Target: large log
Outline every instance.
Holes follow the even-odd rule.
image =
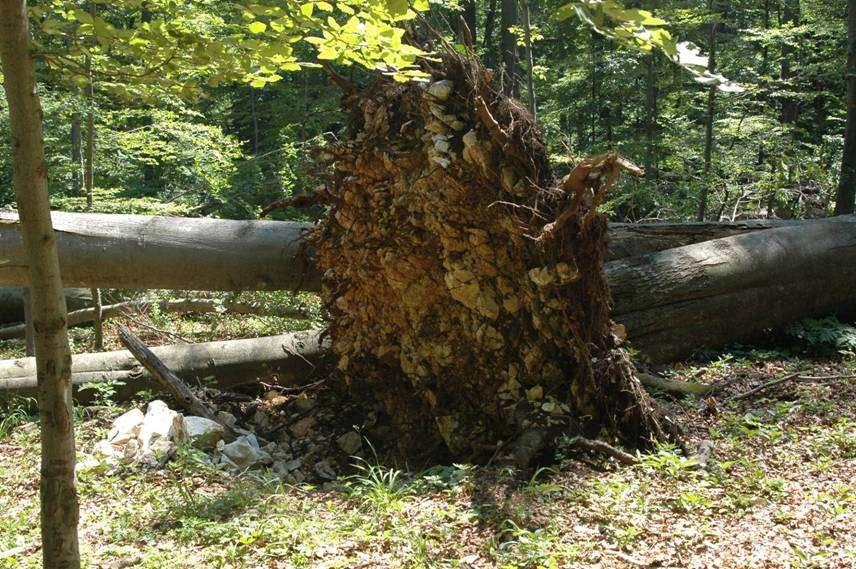
[[[627,327],[629,337],[640,350],[654,361],[668,361],[687,355],[697,348],[718,346],[751,338],[763,330],[776,327],[801,318],[851,309],[856,305],[856,216],[842,216],[793,227],[785,227],[719,239],[608,263],[606,268],[614,300],[613,318]]]
[[[177,218],[106,214],[81,214],[54,212],[52,218],[57,237],[63,281],[66,286],[137,289],[256,290],[298,289],[314,290],[318,288],[317,275],[312,271],[306,271],[300,255],[301,236],[307,225],[293,222],[219,220],[203,218]],[[19,286],[27,283],[28,269],[19,232],[17,213],[0,212],[0,281],[0,285]]]
[[[19,286],[12,287],[0,287],[0,324],[16,322],[22,322],[24,318],[24,311],[23,288]],[[91,293],[88,288],[71,288],[65,290],[66,305],[68,310],[76,310],[85,308],[91,306],[92,300]],[[0,226],[0,233],[2,233],[2,226]],[[0,255],[0,259],[5,258]]]
[[[309,378],[326,356],[326,345],[320,331],[315,330],[260,338],[155,347],[151,350],[177,375],[187,381],[201,383],[214,379],[217,385],[225,388],[256,381],[259,376],[276,373],[281,384],[298,384]],[[120,398],[157,385],[129,351],[119,351],[80,354],[73,357],[72,364],[73,383],[76,388],[83,384],[119,380],[127,383],[117,391]],[[0,393],[31,393],[36,387],[35,360],[31,357],[0,361]]]
[[[613,318],[627,326],[630,339],[655,362],[684,356],[698,348],[713,347],[754,336],[762,330],[808,316],[832,312],[852,304],[853,275],[852,248],[856,227],[853,215],[826,220],[800,221],[754,221],[717,224],[612,224],[613,258],[646,249],[641,245],[649,241],[654,249],[690,241],[689,245],[605,264],[614,298]],[[98,285],[110,287],[129,285],[185,289],[252,288],[262,281],[265,288],[286,288],[297,285],[305,289],[317,289],[318,278],[310,264],[302,281],[299,268],[280,272],[278,267],[262,267],[252,255],[270,260],[274,241],[299,235],[305,225],[282,222],[251,222],[79,214],[54,214],[59,227],[89,228],[86,240],[60,236],[60,254],[70,256],[74,263],[63,262],[75,276],[96,274],[99,261],[75,249],[81,242],[106,248],[113,227],[123,227],[119,234],[120,249],[134,248],[134,231],[140,231],[147,264],[129,264],[104,273]],[[14,247],[20,247],[14,223],[0,222],[0,258],[21,259]],[[20,269],[0,265],[0,284],[15,284],[20,277]],[[239,254],[224,252],[227,234],[242,235]],[[201,227],[209,227],[221,245],[213,250],[207,247]],[[218,278],[218,259],[229,257],[230,279]],[[158,227],[163,238],[155,238],[147,227]],[[192,270],[177,266],[177,259],[192,264]],[[112,221],[101,227],[95,223],[101,218]],[[293,240],[289,251],[297,250]],[[153,267],[147,275],[142,268]]]
[[[216,290],[282,290],[289,289],[318,290],[320,279],[309,257],[305,259],[298,255],[302,236],[312,225],[307,223],[274,221],[252,221],[104,214],[86,214],[53,212],[53,222],[56,231],[64,283],[68,286],[139,289]],[[657,251],[707,240],[789,224],[811,224],[805,221],[753,220],[729,223],[675,223],[611,224],[608,260]],[[0,286],[19,286],[26,283],[27,267],[18,230],[17,215],[13,212],[0,212],[0,258],[6,261],[0,265]]]
[[[725,237],[780,227],[795,226],[811,224],[811,220],[754,219],[729,222],[691,222],[685,223],[663,222],[641,223],[611,223],[607,256],[608,261],[656,252]]]

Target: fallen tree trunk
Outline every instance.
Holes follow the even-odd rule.
[[[642,255],[725,237],[782,227],[811,225],[815,220],[793,220],[758,219],[729,222],[701,222],[679,223],[666,222],[650,223],[611,223],[607,256],[608,261]]]
[[[292,222],[219,220],[200,218],[177,218],[106,214],[81,214],[53,212],[52,217],[59,253],[63,281],[66,286],[137,289],[253,290],[318,289],[318,274],[304,268],[300,249],[306,224]],[[28,278],[28,267],[18,229],[19,223],[15,212],[0,212],[0,257],[5,261],[0,267],[0,285],[24,285]]]
[[[613,318],[626,326],[629,337],[638,348],[653,361],[667,361],[686,356],[697,348],[719,346],[753,337],[763,330],[783,325],[798,319],[843,310],[855,305],[853,293],[856,282],[856,216],[841,216],[794,227],[785,227],[719,239],[608,263],[606,268],[614,300]]]
[[[179,300],[165,300],[152,302],[142,301],[131,301],[102,306],[101,311],[101,318],[105,320],[123,314],[128,314],[154,308],[162,312],[169,312],[181,314],[201,314],[221,311],[236,314],[249,314],[286,317],[307,318],[307,312],[301,309],[291,308],[277,308],[267,309],[247,303],[237,302],[221,302],[211,299],[181,299]],[[96,308],[86,308],[71,312],[67,315],[68,326],[76,326],[94,321],[96,317]],[[24,338],[26,330],[26,325],[22,323],[0,328],[0,339]]]
[[[778,326],[800,318],[832,312],[853,305],[843,290],[854,282],[850,264],[836,261],[836,251],[847,252],[856,228],[851,215],[827,220],[773,223],[778,229],[764,230],[770,222],[764,221],[739,222],[735,224],[647,224],[615,226],[613,241],[622,243],[618,251],[636,250],[629,245],[649,237],[657,241],[657,234],[667,234],[669,241],[707,237],[721,233],[738,233],[720,242],[707,241],[630,259],[611,261],[605,267],[614,299],[613,318],[627,326],[629,339],[654,361],[666,361],[685,356],[699,348],[714,347],[749,338],[762,330]],[[206,287],[206,275],[213,271],[200,239],[187,239],[182,257],[196,256],[195,271],[181,288],[201,289]],[[699,274],[696,269],[706,266],[714,258],[716,264]],[[0,223],[0,246],[8,241]],[[240,263],[247,255],[235,255],[234,263]],[[85,259],[92,271],[97,270],[94,262]],[[316,276],[310,276],[303,282],[314,283]],[[837,230],[830,230],[829,222],[836,223]],[[782,272],[781,267],[794,267],[795,262],[799,266]],[[126,270],[133,272],[137,268],[129,265]],[[232,281],[248,287],[251,283]],[[649,236],[628,238],[630,234]]]
[[[0,287],[0,324],[19,322],[24,321],[24,311],[23,288],[19,286],[12,287]],[[67,308],[69,311],[81,309],[91,306],[92,300],[91,294],[88,288],[68,288],[64,290]],[[0,225],[0,234],[2,234],[3,225]],[[0,254],[0,259],[5,258]]]
[[[213,290],[319,290],[320,278],[310,256],[303,260],[298,255],[302,235],[313,226],[308,223],[273,221],[246,221],[53,212],[53,220],[56,231],[64,283],[71,286],[141,289]],[[722,237],[788,225],[810,225],[815,221],[751,220],[725,223],[676,223],[611,224],[606,260],[610,260],[648,253]],[[12,212],[0,212],[0,258],[8,261],[0,265],[0,285],[22,286],[26,283],[26,264],[18,231],[17,215]],[[22,321],[20,316],[2,321],[3,298],[0,294],[0,322]],[[24,312],[19,300],[17,309],[16,316]],[[84,307],[70,305],[71,309]]]
[[[199,383],[215,380],[217,385],[224,388],[255,382],[260,375],[276,374],[279,382],[286,385],[304,382],[326,358],[327,343],[321,341],[321,331],[307,331],[260,338],[212,342],[187,345],[171,345],[155,347],[151,350],[177,375],[188,381]],[[127,384],[118,388],[116,397],[125,398],[143,389],[157,386],[148,372],[142,369],[134,356],[126,350],[108,352],[79,354],[72,358],[72,382],[77,390],[82,384],[121,381]],[[36,385],[35,364],[34,357],[0,361],[0,392],[24,394],[34,392]]]
[[[836,251],[847,251],[855,229],[852,216],[825,220],[790,222],[753,221],[721,224],[615,224],[612,232],[616,255],[639,250],[636,244],[650,240],[656,247],[722,234],[736,233],[727,242],[706,241],[635,258],[611,261],[605,267],[614,299],[613,318],[627,326],[629,339],[654,361],[666,361],[685,356],[702,347],[713,347],[752,337],[760,331],[810,316],[842,310],[854,304],[844,290],[854,282],[850,264],[836,261]],[[194,274],[185,273],[182,283],[172,279],[169,284],[184,289],[205,289],[207,276],[217,269],[206,264],[208,257],[201,255]],[[196,249],[205,246],[200,237],[189,230],[180,258],[190,258]],[[239,265],[257,249],[251,244],[234,257],[233,264]],[[169,256],[156,243],[152,245],[169,271],[174,268]],[[67,214],[64,224],[86,217],[88,225],[95,222],[88,214]],[[317,278],[311,265],[303,288],[312,288]],[[77,253],[73,257],[90,265],[87,271],[97,271],[97,263]],[[0,247],[9,242],[7,225],[0,224]],[[166,227],[178,226],[185,220],[161,218]],[[700,273],[695,270],[711,262],[715,258],[715,265]],[[252,285],[236,277],[232,282],[246,288]],[[273,226],[268,231],[279,232],[279,222],[264,222]],[[130,278],[138,282],[149,277],[139,274]],[[127,266],[128,273],[136,273],[137,267]],[[8,274],[0,264],[0,278]],[[151,285],[164,286],[165,282],[157,280]]]

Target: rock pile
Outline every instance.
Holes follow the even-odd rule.
[[[286,482],[297,483],[309,480],[332,481],[363,449],[363,438],[346,420],[347,428],[343,433],[341,416],[316,406],[315,397],[285,398],[272,394],[267,399],[246,401],[231,407],[222,404],[216,415],[217,421],[197,416],[184,416],[159,399],[148,403],[145,414],[139,409],[132,409],[115,419],[106,437],[95,445],[95,453],[104,457],[113,465],[135,464],[148,468],[160,468],[175,456],[180,445],[190,445],[204,452],[210,464],[233,473],[239,473],[249,469],[268,469]],[[234,414],[222,409],[230,409],[243,418],[240,427]],[[238,434],[236,438],[224,425]]]

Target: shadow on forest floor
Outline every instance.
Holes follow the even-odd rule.
[[[691,440],[712,439],[715,458],[702,470],[672,447],[662,446],[640,457],[638,466],[620,467],[604,457],[557,451],[553,465],[526,473],[498,466],[440,465],[415,473],[374,459],[372,454],[350,460],[353,466],[327,483],[285,482],[268,469],[233,475],[210,465],[198,451],[184,449],[162,470],[91,468],[80,473],[82,551],[90,567],[506,567],[769,566],[846,567],[856,552],[848,537],[856,533],[852,476],[856,462],[856,383],[843,377],[854,372],[856,361],[788,360],[756,354],[752,359],[722,358],[701,368],[693,363],[671,369],[680,378],[695,376],[705,383],[730,379],[729,391],[714,401],[664,398],[683,421]],[[0,439],[0,510],[0,552],[38,541],[38,440],[36,423],[24,423]],[[795,369],[810,369],[813,376],[842,376],[837,379],[786,383],[744,401],[725,402],[725,398]],[[121,409],[100,409],[77,425],[80,448],[89,451]],[[36,567],[39,553],[34,550],[18,558],[0,559],[0,567]]]

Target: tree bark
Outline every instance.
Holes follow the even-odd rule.
[[[86,211],[91,213],[94,203],[94,161],[95,139],[94,102],[94,90],[91,58],[87,55],[86,60],[87,83],[85,92],[87,104],[87,119],[86,154],[84,178],[86,195]],[[93,300],[94,316],[94,350],[103,350],[103,324],[101,311],[102,307],[101,292],[100,288],[92,288],[90,292]],[[91,10],[93,17],[95,10],[94,2],[91,6]]]
[[[527,101],[529,110],[532,115],[533,119],[537,121],[537,114],[536,97],[534,89],[534,59],[532,49],[530,7],[529,0],[523,0],[524,27],[525,50],[527,62]]]
[[[63,282],[68,286],[137,289],[216,290],[279,290],[292,289],[319,290],[319,275],[308,269],[308,260],[301,255],[302,235],[309,225],[297,222],[259,221],[238,221],[200,218],[175,218],[104,214],[78,214],[54,212],[52,216],[60,254]],[[17,214],[0,211],[0,255],[7,262],[0,264],[0,285],[23,286],[27,283],[29,263],[21,241]]]
[[[495,65],[495,59],[496,47],[494,43],[494,30],[496,23],[497,0],[489,0],[488,8],[485,18],[485,27],[483,45],[485,64],[489,67]]]
[[[21,322],[25,321],[24,314],[23,286],[11,286],[7,287],[0,287],[0,325],[4,324]],[[75,288],[73,289],[65,289],[66,306],[68,310],[77,310],[91,306],[91,298],[89,288]],[[1,224],[0,226],[0,234],[3,230]]]
[[[780,119],[783,124],[791,124],[796,122],[799,116],[799,101],[789,93],[795,88],[788,83],[795,77],[792,68],[794,50],[786,38],[781,47],[780,72],[780,78],[784,94],[782,98]],[[783,0],[781,24],[789,24],[796,26],[799,22],[799,0]]]
[[[72,164],[72,169],[71,178],[72,186],[71,191],[72,195],[78,196],[82,194],[83,185],[82,180],[83,163],[82,142],[81,116],[79,111],[75,110],[72,115],[70,133],[70,157]]]
[[[705,120],[705,143],[703,157],[703,178],[696,221],[702,222],[705,220],[708,203],[708,198],[710,182],[709,178],[714,140],[714,122],[716,99],[716,86],[712,85],[708,90],[706,119]],[[708,68],[711,73],[715,72],[716,60],[716,41],[719,22],[715,21],[711,23],[709,35],[709,49]],[[710,7],[715,8],[713,0]]]
[[[650,182],[656,180],[658,137],[658,93],[656,61],[656,54],[652,53],[645,56],[645,77],[646,111],[645,132],[646,144],[644,168],[646,180]]]
[[[848,52],[847,63],[845,72],[847,89],[847,113],[841,171],[836,195],[835,210],[836,215],[852,214],[856,205],[856,0],[848,0],[848,14],[847,18],[848,32]]]
[[[135,289],[214,290],[320,290],[320,278],[311,256],[302,257],[303,236],[313,224],[281,221],[244,221],[191,218],[170,218],[127,215],[52,212],[60,255],[63,282],[74,286]],[[790,225],[811,225],[818,220],[775,220],[761,219],[731,222],[610,224],[609,241],[605,259],[610,260],[648,253],[737,234]],[[0,286],[24,286],[27,281],[27,260],[21,244],[17,216],[9,212],[0,212],[0,257],[8,262],[0,264]],[[67,289],[66,296],[79,308],[87,305],[83,289]],[[14,298],[8,302],[16,314],[22,314],[19,301]],[[2,292],[8,289],[0,288],[0,308],[8,304]],[[3,321],[20,321],[20,317],[7,317]]]
[[[716,347],[755,336],[762,330],[783,325],[801,318],[826,314],[855,306],[852,293],[856,275],[856,217],[846,216],[816,221],[811,224],[743,234],[607,263],[606,269],[614,301],[613,319],[626,325],[628,336],[641,351],[654,361],[668,361],[688,355],[696,348]]]
[[[35,68],[30,52],[27,6],[25,0],[0,0],[0,61],[5,78],[4,85],[9,109],[12,140],[13,182],[21,221],[20,227],[29,267],[29,282],[33,305],[41,437],[41,463],[40,494],[43,564],[46,569],[80,567],[77,530],[79,506],[76,489],[75,454],[71,392],[71,359],[66,330],[66,313],[55,234],[52,228],[41,122],[42,111],[36,91]]]
[[[22,289],[24,313],[24,323],[22,326],[23,337],[25,338],[25,354],[28,356],[35,356],[35,331],[33,321],[32,297],[27,286]]]
[[[518,0],[500,0],[501,4],[500,29],[500,49],[503,68],[503,77],[502,84],[504,93],[509,96],[515,97],[519,96],[519,62],[517,42],[517,38],[510,28],[518,26]]]
[[[258,381],[260,377],[275,376],[272,380],[285,385],[305,383],[326,361],[329,342],[322,341],[323,332],[315,330],[268,337],[203,343],[186,345],[169,345],[153,347],[152,352],[180,378],[198,384],[204,384],[214,380],[217,386],[226,389]],[[78,389],[84,384],[123,380],[126,384],[117,388],[117,399],[125,399],[144,389],[157,388],[157,384],[149,373],[140,367],[138,361],[128,350],[74,355],[72,360],[73,384]],[[0,361],[0,392],[7,394],[29,394],[36,388],[35,367],[33,357]],[[86,394],[78,391],[78,398],[86,401]]]
[[[476,45],[477,39],[477,7],[476,0],[463,0],[462,4],[463,8],[463,13],[461,17],[461,22],[466,26],[467,30],[460,29],[458,33],[460,43],[469,42],[469,47],[472,48]]]

